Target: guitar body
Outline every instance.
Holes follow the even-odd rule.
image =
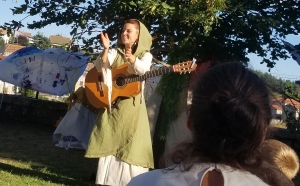
[[[108,102],[108,87],[104,84],[103,80],[104,80],[102,72],[98,72],[96,68],[94,67],[87,73],[85,81],[85,89],[88,100],[93,106],[97,108],[108,107],[109,103]],[[128,97],[135,96],[141,92],[141,90],[140,81],[133,82],[129,83],[124,83],[124,78],[133,74],[131,74],[127,72],[128,65],[124,64],[115,69],[112,69],[112,89],[111,102],[115,102],[118,97]]]
[[[190,72],[196,69],[197,65],[192,61],[185,62],[179,63],[175,65],[163,67],[156,70],[149,71],[142,75],[141,76],[128,73],[127,69],[129,64],[122,65],[115,69],[112,69],[112,89],[111,102],[115,102],[118,97],[128,97],[135,96],[141,92],[141,88],[140,81],[153,77],[173,72],[182,73]],[[108,107],[109,104],[108,99],[108,87],[104,83],[104,78],[102,72],[98,72],[94,66],[87,74],[85,80],[85,87],[86,95],[90,104],[97,108]]]

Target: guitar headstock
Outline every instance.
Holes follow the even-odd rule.
[[[196,69],[197,65],[195,62],[196,61],[185,61],[187,62],[183,62],[173,65],[173,68],[174,72],[184,73],[189,72],[190,72]]]

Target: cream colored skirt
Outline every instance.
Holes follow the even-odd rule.
[[[72,107],[66,114],[60,122],[53,134],[53,140],[59,144],[55,145],[59,147],[71,148],[75,148],[86,149],[87,147],[92,130],[97,117],[97,114],[91,112],[88,108],[83,105],[79,103],[75,103]],[[75,137],[78,141],[74,142],[65,142],[61,139],[65,136],[71,136]]]
[[[132,178],[138,175],[149,171],[149,168],[140,167],[140,166],[131,165],[125,162],[114,156],[110,155],[105,157],[99,158],[97,173],[96,178],[96,184],[101,185],[122,186],[126,186]]]

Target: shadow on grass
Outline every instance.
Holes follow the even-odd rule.
[[[2,163],[0,163],[0,169],[4,171],[8,172],[17,176],[23,175],[24,176],[37,178],[40,180],[42,180],[53,183],[67,185],[73,186],[78,185],[87,186],[92,184],[92,182],[84,182],[80,180],[75,180],[71,178],[65,178],[58,176],[48,174],[35,170],[30,170],[21,168],[6,164]]]
[[[81,150],[71,149],[67,150],[62,148],[55,147],[54,143],[52,140],[52,135],[55,129],[55,127],[36,124],[12,123],[6,123],[0,122],[0,141],[2,142],[0,146],[0,160],[3,160],[0,164],[0,169],[13,174],[14,175],[26,175],[55,183],[66,185],[80,185],[84,186],[89,185],[94,185],[94,180],[89,181],[89,177],[97,170],[98,159],[90,159],[84,157],[85,151]],[[12,164],[14,161],[23,162],[30,165],[32,170],[28,169]],[[49,171],[49,174],[43,173],[43,169]],[[4,162],[10,160],[13,162],[7,164]]]

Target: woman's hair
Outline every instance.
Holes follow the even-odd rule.
[[[135,19],[131,19],[124,21],[124,22],[123,26],[124,25],[128,23],[135,25],[135,28],[139,31],[140,31],[140,27],[139,22]]]
[[[194,163],[208,162],[225,164],[238,169],[248,171],[262,179],[265,182],[274,186],[293,185],[293,182],[286,177],[279,169],[262,160],[262,157],[259,151],[259,147],[265,139],[268,127],[272,117],[268,90],[262,80],[255,74],[241,63],[224,63],[226,64],[217,65],[209,69],[200,76],[193,92],[192,104],[190,110],[188,121],[189,125],[192,130],[192,141],[180,144],[173,153],[166,156],[161,159],[161,165],[163,166],[170,161],[178,165],[182,171],[188,171]],[[173,166],[167,169],[174,169],[177,166]]]
[[[138,34],[140,33],[140,25],[138,20],[134,19],[129,19],[125,21],[124,22],[123,26],[128,23],[131,24],[133,24],[137,30]],[[132,53],[135,53],[136,49],[137,49],[138,41],[132,46]],[[123,31],[122,29],[121,34]]]
[[[186,162],[203,162],[224,163],[235,167],[242,166],[254,166],[260,163],[254,154],[258,147],[263,141],[265,137],[266,131],[271,119],[271,110],[269,100],[269,93],[263,81],[255,74],[240,63],[227,63],[212,67],[200,76],[193,92],[192,104],[190,109],[189,120],[192,126],[193,139],[191,143],[182,144],[170,157],[175,164]]]

